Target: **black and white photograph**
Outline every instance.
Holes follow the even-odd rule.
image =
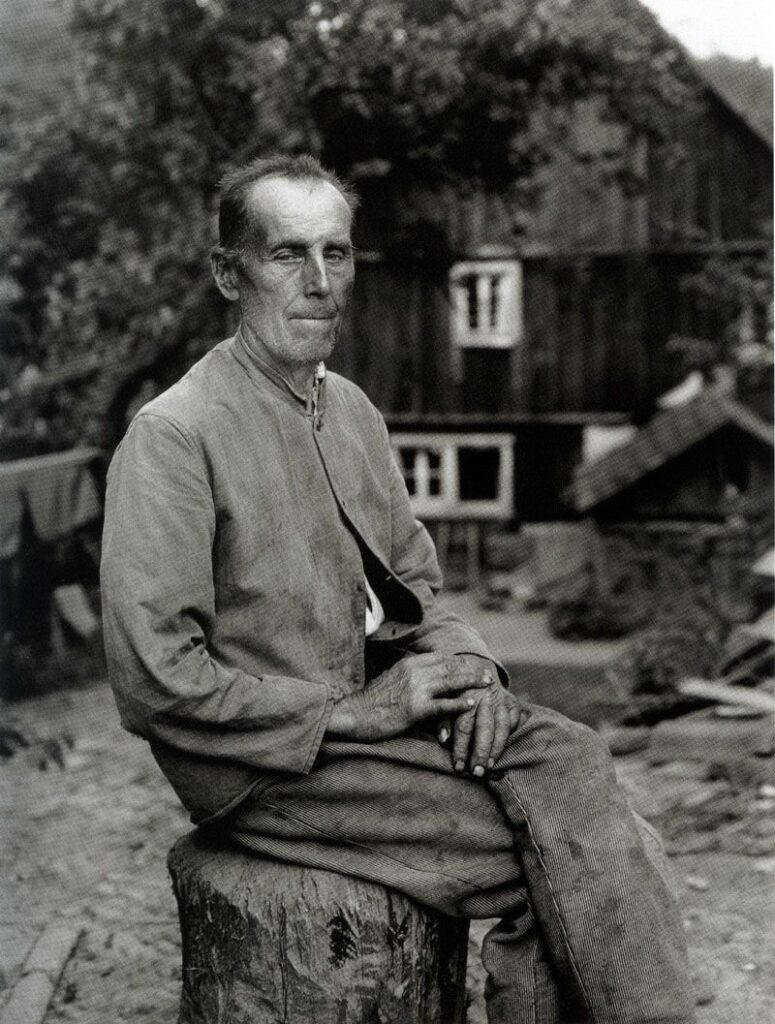
[[[0,0],[0,1024],[771,1024],[775,1019],[775,515],[773,291],[773,79],[775,11],[763,0]]]

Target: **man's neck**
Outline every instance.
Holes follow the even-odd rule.
[[[309,363],[297,364],[281,363],[272,356],[260,342],[256,334],[243,318],[240,324],[240,331],[246,345],[255,357],[281,377],[300,396],[305,397],[309,395],[313,385],[317,361]]]

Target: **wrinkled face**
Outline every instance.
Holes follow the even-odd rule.
[[[292,180],[277,176],[257,181],[249,198],[249,213],[256,232],[233,278],[238,295],[230,295],[216,272],[216,280],[227,298],[238,297],[250,340],[259,355],[279,370],[292,373],[328,357],[334,349],[352,286],[354,271],[350,234],[351,211],[337,188],[321,180]]]

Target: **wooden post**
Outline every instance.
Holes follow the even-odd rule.
[[[436,530],[435,542],[437,557],[442,574],[446,575],[448,564],[449,554],[451,539],[451,523],[447,520],[441,520],[437,523]]]
[[[481,583],[481,566],[480,559],[481,537],[481,523],[477,520],[472,520],[465,523],[466,538],[467,582],[469,590],[478,591]]]
[[[173,847],[167,860],[180,913],[183,951],[183,985],[179,1024],[387,1024],[464,1024],[468,921],[450,919],[424,909],[405,897],[377,885],[330,872],[305,868],[264,859],[230,846],[202,831],[183,836]]]

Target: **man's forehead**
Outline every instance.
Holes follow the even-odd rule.
[[[268,241],[277,241],[286,237],[315,239],[327,235],[349,238],[352,214],[346,200],[335,186],[321,179],[290,179],[278,175],[260,179],[252,186],[248,200],[251,219]]]

